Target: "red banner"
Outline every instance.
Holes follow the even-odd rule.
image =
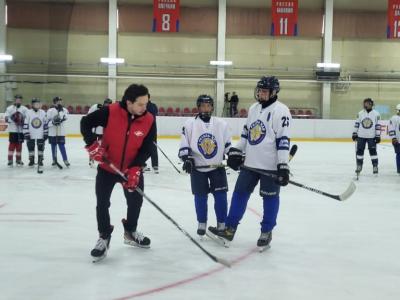
[[[271,35],[276,36],[297,36],[298,32],[297,28],[298,10],[298,0],[272,0],[272,16]]]
[[[400,38],[400,0],[388,0],[388,8],[387,17],[388,21],[387,28],[387,38],[391,39],[395,39]]]
[[[179,0],[154,0],[153,9],[153,32],[179,32]]]

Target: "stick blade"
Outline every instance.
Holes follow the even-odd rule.
[[[216,258],[215,261],[225,266],[226,267],[231,268],[232,265],[230,264],[232,263],[227,260],[221,258],[215,257]]]
[[[356,186],[354,182],[355,181],[351,181],[351,182],[345,192],[340,195],[339,198],[340,201],[344,201],[348,199],[355,191],[356,190]]]

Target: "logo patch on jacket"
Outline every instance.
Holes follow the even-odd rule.
[[[145,134],[141,131],[135,131],[134,134],[138,137],[142,136]]]

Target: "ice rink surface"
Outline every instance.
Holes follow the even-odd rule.
[[[281,189],[281,207],[270,250],[260,254],[256,251],[262,202],[257,190],[250,199],[248,209],[230,248],[226,249],[209,240],[200,242],[211,253],[234,262],[231,269],[222,267],[211,260],[148,202],[144,201],[138,229],[151,238],[151,249],[137,249],[123,244],[121,218],[125,217],[126,207],[121,187],[117,185],[112,196],[111,219],[115,227],[107,259],[94,265],[89,254],[98,237],[95,216],[94,178],[97,170],[88,167],[88,160],[81,139],[67,138],[67,149],[72,168],[60,170],[51,167],[50,147],[46,145],[44,175],[37,174],[35,170],[27,167],[26,143],[23,149],[24,168],[6,168],[6,161],[8,140],[0,137],[0,299],[86,299],[214,299],[266,299],[283,300],[296,299],[353,300],[400,299],[400,196],[400,176],[396,174],[393,148],[378,146],[380,174],[374,178],[368,152],[355,194],[344,203],[292,186]],[[298,142],[299,149],[291,164],[292,180],[335,194],[342,193],[354,177],[355,157],[353,143],[314,142]],[[193,236],[196,237],[197,224],[188,175],[177,173],[160,153],[160,174],[145,173],[145,193]],[[159,144],[177,165],[178,140],[160,140]],[[209,225],[215,225],[212,196],[209,200]],[[228,176],[230,186],[229,201],[237,176],[233,170]]]

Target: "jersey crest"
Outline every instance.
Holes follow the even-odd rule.
[[[42,125],[42,120],[40,118],[36,117],[33,120],[32,118],[31,124],[33,128],[37,129],[41,127]]]
[[[363,128],[368,129],[372,127],[373,123],[373,122],[370,118],[366,117],[368,118],[364,118],[361,123],[363,127]]]
[[[198,149],[203,156],[207,159],[213,158],[217,153],[218,149],[218,146],[215,138],[216,137],[209,133],[203,133],[199,138],[197,143],[198,147]]]
[[[248,140],[250,145],[256,145],[260,143],[265,137],[266,133],[266,128],[264,123],[260,120],[257,120],[251,124],[249,128]]]

